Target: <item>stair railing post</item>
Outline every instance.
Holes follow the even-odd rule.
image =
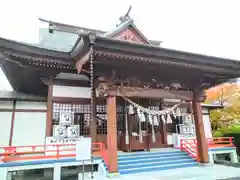
[[[180,139],[180,148],[182,152],[183,150],[183,139]]]

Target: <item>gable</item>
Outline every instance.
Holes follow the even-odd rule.
[[[137,43],[142,44],[149,44],[148,41],[144,40],[146,39],[142,37],[133,27],[130,26],[128,27],[125,29],[124,29],[117,34],[113,37],[115,39],[128,41]]]

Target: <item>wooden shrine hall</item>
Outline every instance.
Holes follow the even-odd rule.
[[[174,121],[167,124],[164,119],[158,117],[156,125],[147,120],[140,123],[136,114],[138,105],[156,112],[169,113],[173,111],[164,104],[164,99],[174,99],[180,100],[182,106],[187,107],[193,114],[195,122],[198,154],[201,163],[208,163],[208,146],[204,132],[201,105],[204,100],[204,90],[233,78],[240,77],[240,61],[229,59],[208,56],[168,49],[161,47],[161,42],[150,40],[141,33],[128,13],[120,18],[120,22],[113,31],[106,32],[68,25],[51,21],[41,20],[49,23],[48,36],[54,36],[58,33],[73,34],[76,38],[69,49],[51,48],[44,44],[27,44],[0,38],[0,60],[5,73],[15,91],[28,94],[47,97],[46,136],[52,136],[52,127],[57,121],[57,114],[65,109],[61,106],[75,109],[76,123],[80,123],[80,135],[91,137],[93,142],[104,142],[107,147],[109,163],[108,172],[118,172],[117,155],[117,150],[130,151],[145,149],[168,147],[166,133],[175,127]],[[71,88],[67,88],[65,92],[66,97],[59,97],[53,93],[56,85],[60,86],[85,87],[89,89],[89,98],[78,98],[69,93]],[[84,106],[86,112],[82,113],[78,109],[80,104]],[[135,105],[134,112],[129,114],[130,105]],[[142,139],[137,134],[141,131],[145,131]],[[151,140],[154,131],[155,141]],[[126,144],[126,133],[129,138]],[[174,106],[173,102],[170,106]]]

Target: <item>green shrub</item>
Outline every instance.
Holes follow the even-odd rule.
[[[215,137],[233,137],[234,139],[234,143],[237,149],[239,155],[240,153],[240,125],[234,125],[232,126],[231,126],[227,128],[221,128],[214,132],[213,135]]]

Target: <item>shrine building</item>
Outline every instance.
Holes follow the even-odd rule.
[[[119,172],[118,159],[118,152],[133,153],[169,148],[180,148],[190,154],[200,163],[209,163],[209,144],[208,139],[213,137],[209,117],[209,110],[213,108],[222,108],[221,104],[213,106],[202,104],[205,99],[204,90],[240,76],[240,61],[163,48],[160,41],[148,39],[136,26],[133,20],[128,14],[120,18],[120,21],[112,31],[104,32],[104,31],[69,25],[42,19],[39,20],[49,24],[49,29],[39,29],[39,44],[28,44],[11,40],[0,38],[0,61],[4,72],[14,90],[13,92],[0,92],[1,101],[0,108],[1,119],[0,124],[6,129],[0,132],[1,137],[0,146],[28,146],[49,144],[55,138],[55,143],[60,143],[56,136],[64,136],[65,140],[69,141],[61,124],[61,118],[72,119],[68,130],[69,136],[86,137],[91,137],[93,143],[102,143],[106,150],[104,158],[109,173]],[[195,154],[187,150],[189,148],[180,143],[187,138],[195,139]]]

